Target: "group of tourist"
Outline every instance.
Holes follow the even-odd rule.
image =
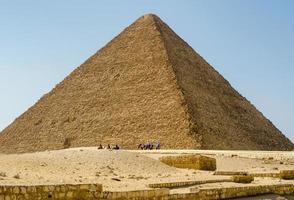
[[[161,147],[161,145],[159,141],[157,142],[149,142],[145,144],[139,144],[137,148],[141,150],[152,150],[154,149],[159,150]],[[119,150],[120,148],[120,146],[116,144],[115,145],[111,145],[109,144],[106,146],[102,146],[102,145],[101,143],[98,147],[98,149],[104,149],[115,150]]]
[[[138,145],[138,149],[145,150],[152,150],[154,149],[159,150],[161,148],[160,143],[160,142],[151,143],[149,142],[146,144],[140,144]]]
[[[104,147],[104,145],[103,147],[101,143],[98,147],[98,149],[107,149],[118,150],[121,148],[116,144],[113,146],[109,144],[108,145]]]

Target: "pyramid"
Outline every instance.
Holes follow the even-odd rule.
[[[162,148],[181,149],[228,149],[261,150],[293,150],[293,143],[288,139],[248,101],[243,97],[211,66],[157,16],[150,14],[141,17],[76,69],[50,92],[42,97],[35,105],[30,108],[0,133],[0,153],[15,153],[30,152],[84,146],[96,146],[100,144],[118,144],[127,149],[136,149],[138,144],[150,141],[160,141]]]

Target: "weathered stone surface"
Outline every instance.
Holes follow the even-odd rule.
[[[16,187],[20,189],[21,186],[6,186],[7,188],[6,192],[0,194],[0,200],[13,200],[17,199],[22,200],[26,199],[29,200],[45,199],[68,200],[87,200],[91,199],[128,200],[163,200],[161,199],[170,200],[176,200],[180,199],[185,200],[212,200],[232,198],[240,197],[251,196],[262,194],[274,193],[282,195],[287,194],[294,194],[294,184],[278,184],[276,185],[255,185],[219,188],[206,188],[208,189],[191,188],[191,193],[185,193],[171,194],[169,189],[165,188],[146,190],[132,191],[116,192],[106,191],[102,192],[98,191],[91,191],[87,190],[85,185],[66,185],[65,192],[56,189],[61,187],[57,184],[56,186],[52,185],[53,189],[52,194],[44,191],[46,186],[36,186],[44,189],[44,190],[34,190],[28,189],[35,186],[26,186],[26,194],[14,193]],[[87,185],[88,190],[93,185]],[[81,186],[83,187],[81,192]]]
[[[238,175],[248,175],[248,172],[240,171],[216,171],[215,170],[214,175],[223,175],[227,176]]]
[[[232,181],[238,183],[252,183],[250,182],[254,181],[254,177],[250,175],[235,175],[233,176],[232,177]]]
[[[125,148],[132,149],[136,148],[138,144],[148,141],[160,141],[163,148],[171,148],[234,149],[293,150],[293,144],[267,119],[247,100],[238,93],[223,77],[162,21],[156,15],[147,15],[140,18],[126,29],[74,71],[26,112],[0,133],[0,152],[10,153],[29,152],[83,146],[96,146],[100,144],[117,143]]]
[[[52,185],[46,186],[48,185],[28,186],[0,186],[0,200],[20,200],[27,199],[31,200],[40,199],[42,200],[47,199],[59,199],[74,200],[78,199],[81,200],[92,199],[93,195],[99,199],[101,195],[102,191],[102,184],[83,184],[81,185]],[[96,190],[90,190],[94,188]]]
[[[165,156],[160,158],[160,161],[168,165],[175,167],[182,168],[186,168],[198,170],[203,170],[212,171],[216,170],[216,159],[210,157],[198,155],[186,155],[184,156]]]
[[[203,184],[210,183],[228,182],[232,182],[233,181],[229,178],[225,179],[224,179],[206,180],[193,181],[177,182],[159,183],[157,183],[149,184],[149,187],[152,188],[171,188],[186,187],[190,186]]]
[[[280,178],[288,180],[290,180],[294,179],[294,170],[281,170],[280,173]]]

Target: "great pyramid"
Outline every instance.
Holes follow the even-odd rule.
[[[9,153],[29,152],[83,146],[96,146],[100,144],[119,144],[124,148],[135,149],[139,143],[144,143],[148,141],[160,141],[163,148],[223,149],[266,150],[293,150],[293,143],[288,139],[248,101],[232,88],[230,84],[184,41],[176,34],[157,16],[150,14],[141,17],[69,75],[50,92],[42,97],[38,102],[19,117],[0,134],[0,152]]]

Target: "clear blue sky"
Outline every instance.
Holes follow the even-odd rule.
[[[69,73],[141,15],[148,13],[154,13],[158,15],[212,65],[244,96],[248,99],[286,135],[294,141],[294,11],[294,0],[221,0],[186,0],[181,1],[175,0],[116,0],[107,0],[103,1],[91,0],[52,0],[48,1],[30,0],[0,0],[0,129],[4,128],[18,116],[35,103],[44,93],[48,92]]]

